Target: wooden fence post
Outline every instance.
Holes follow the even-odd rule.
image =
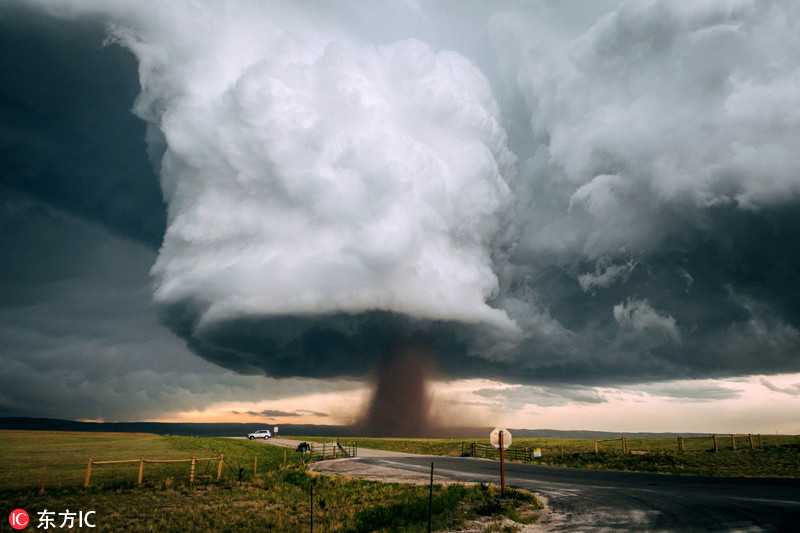
[[[217,480],[221,479],[222,468],[223,460],[223,455],[221,452],[220,454],[218,462]],[[254,477],[255,475],[255,465],[254,467]],[[257,461],[257,457],[256,455],[256,459]]]
[[[85,478],[84,488],[86,488],[89,486],[90,478],[91,471],[92,461],[93,460],[89,459],[87,467],[87,470]]]
[[[732,446],[734,451],[736,451],[736,445],[735,436],[733,435],[731,435]]]
[[[715,435],[711,436],[713,437],[714,451],[717,452],[718,452],[719,449],[718,446],[717,436]]]
[[[190,472],[190,485],[193,484],[195,472],[195,457],[192,457],[191,461]]]
[[[286,466],[287,455],[286,454],[286,449],[284,449],[283,466],[284,469]]]
[[[45,487],[46,473],[46,465],[43,465],[42,475],[41,482],[40,495],[44,494]]]
[[[254,477],[258,476],[257,475],[257,456],[255,456],[254,459]]]
[[[563,460],[564,456],[564,447],[565,446],[561,445],[561,457]]]
[[[754,444],[752,434],[748,434],[750,446],[751,451],[752,450],[754,450]]]
[[[144,460],[142,457],[140,460],[138,475],[138,486],[141,486],[142,482],[143,474],[143,470]]]
[[[594,441],[595,445],[595,451],[596,455],[600,453],[599,452],[598,441],[596,440]]]

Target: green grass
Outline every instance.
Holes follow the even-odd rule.
[[[315,531],[427,531],[429,487],[371,482],[309,473],[297,454],[289,450],[284,464],[284,449],[250,441],[215,438],[162,437],[154,435],[22,432],[0,432],[0,514],[19,508],[29,511],[35,528],[39,511],[95,511],[96,531],[132,532],[145,531],[307,531],[311,521],[311,491],[313,486]],[[455,485],[446,487],[433,486],[433,529],[458,528],[477,516],[509,516],[523,523],[535,520],[538,503],[528,492],[508,491],[506,499],[499,499],[496,487]],[[96,460],[208,457],[224,454],[222,481],[216,482],[216,461],[204,474],[204,467],[198,463],[196,484],[188,485],[188,464],[160,466],[146,464],[143,487],[136,486],[138,463],[130,468],[93,467],[90,488],[82,489],[88,458]],[[48,481],[44,495],[40,494],[41,464],[48,463]],[[258,477],[253,475],[254,457],[258,457]]]
[[[43,466],[47,466],[46,487],[69,487],[84,483],[88,460],[101,461],[139,459],[180,459],[217,457],[223,453],[223,478],[238,480],[238,467],[244,467],[248,475],[252,475],[254,457],[258,457],[258,470],[275,469],[283,460],[283,452],[248,441],[219,438],[165,437],[147,434],[57,432],[0,431],[0,447],[3,451],[0,461],[0,489],[40,487]],[[90,485],[105,485],[134,484],[138,476],[138,462],[132,464],[92,465]],[[143,484],[160,484],[170,477],[175,483],[188,482],[190,467],[188,463],[172,464],[144,464]],[[216,477],[218,461],[197,461],[195,473],[198,483]],[[292,452],[286,456],[289,462],[299,462],[299,458]]]
[[[718,437],[718,452],[713,452],[713,439],[701,439],[685,440],[686,452],[678,452],[677,438],[628,438],[629,454],[623,454],[620,441],[598,442],[599,454],[595,453],[594,441],[590,439],[514,439],[515,447],[542,448],[542,458],[534,460],[542,464],[570,467],[688,475],[737,477],[800,477],[800,438],[793,436],[761,436],[762,448],[758,450],[758,438],[754,436],[755,450],[751,450],[748,437],[737,437],[735,452],[730,437]]]
[[[758,436],[753,435],[754,450],[750,450],[749,437],[736,437],[736,451],[729,436],[719,436],[717,440],[719,451],[714,453],[712,438],[684,440],[686,452],[678,452],[677,438],[628,438],[629,454],[623,454],[621,441],[598,442],[599,455],[595,453],[595,443],[593,439],[513,438],[514,448],[542,449],[542,457],[534,459],[533,463],[565,467],[706,476],[745,477],[777,477],[800,478],[800,436],[762,435],[760,449]],[[358,442],[359,447],[428,455],[457,456],[474,441],[459,439],[407,439],[385,438],[346,439]],[[330,441],[335,439],[307,437],[285,437],[305,440]],[[489,444],[488,439],[476,439],[478,443]]]

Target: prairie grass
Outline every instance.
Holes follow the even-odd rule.
[[[7,515],[17,507],[27,510],[35,527],[39,511],[94,511],[95,531],[131,532],[166,531],[309,531],[313,501],[314,531],[427,531],[429,487],[356,480],[309,473],[298,455],[289,449],[284,467],[284,449],[256,442],[218,438],[163,437],[154,435],[17,432],[2,431],[0,437],[0,510]],[[520,522],[535,521],[538,502],[527,492],[509,490],[505,499],[499,498],[496,486],[433,486],[433,530],[458,528],[477,516],[510,517]],[[217,456],[224,453],[222,480],[216,481],[216,460],[206,476],[198,463],[196,484],[188,485],[188,464],[158,466],[146,465],[142,488],[136,485],[138,464],[127,470],[93,467],[90,488],[82,488],[87,460],[180,458]],[[45,493],[40,495],[41,465],[48,464],[48,480]],[[258,476],[253,475],[254,457],[258,457]],[[49,482],[52,474],[58,482]]]

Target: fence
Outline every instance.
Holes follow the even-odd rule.
[[[713,441],[713,450],[717,453],[720,449],[720,440],[724,440],[726,443],[730,438],[731,447],[735,452],[737,449],[737,439],[748,439],[749,449],[754,450],[756,449],[753,436],[752,434],[742,435],[735,435],[719,436],[715,434],[710,436],[677,437],[678,445],[678,451],[682,452],[686,452],[685,440],[696,440],[700,439]],[[761,434],[756,435],[758,442],[758,449],[762,449],[762,443]]]
[[[474,442],[466,446],[462,442],[462,456],[467,457],[467,456],[499,460],[500,456],[500,450],[496,448],[492,445]],[[511,461],[533,461],[533,449],[526,447],[517,447],[511,446],[504,450],[504,459]]]
[[[674,449],[677,440],[677,452],[690,452],[731,450],[736,451],[747,449],[754,451],[763,450],[761,434],[741,434],[715,435],[697,436],[676,436],[676,440],[672,440],[673,445],[669,445],[667,439],[654,439],[653,447],[643,439],[635,439],[637,450],[632,452],[628,437],[586,440],[582,446],[568,448],[566,453],[591,453],[591,444],[594,444],[594,454],[621,452],[622,454],[664,452]],[[505,456],[508,460],[517,461],[531,461],[543,455],[551,457],[560,454],[563,459],[566,448],[562,445],[548,448],[529,446],[512,446],[505,450]],[[494,459],[499,459],[499,450],[488,444],[473,442],[461,444],[461,456],[467,456]],[[689,446],[687,451],[687,441],[695,441],[699,445]],[[620,443],[610,447],[606,443]],[[534,454],[532,450],[540,450],[540,454]]]
[[[622,446],[622,453],[626,454],[631,452],[628,447],[627,437],[620,437],[622,438],[606,439],[594,439],[595,449],[595,454],[599,454],[599,443],[604,442],[609,442],[620,441]]]
[[[311,461],[315,461],[349,457],[356,457],[358,448],[357,443],[353,442],[349,442],[342,444],[338,442],[314,443],[308,443],[309,447],[303,453],[306,458]]]
[[[84,488],[88,487],[90,483],[90,479],[93,465],[110,465],[139,463],[138,478],[138,485],[141,487],[144,469],[144,464],[165,463],[190,463],[189,480],[190,484],[194,484],[196,463],[198,461],[218,461],[217,476],[217,481],[221,478],[223,458],[223,453],[217,457],[207,458],[174,459],[148,460],[143,458],[130,460],[100,461],[94,461],[89,458],[84,484]],[[42,485],[42,491],[44,490],[45,478],[45,470],[43,470]]]

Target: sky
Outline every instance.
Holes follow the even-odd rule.
[[[326,2],[186,1],[9,1],[0,6],[0,351],[0,415],[114,421],[147,420],[344,424],[385,422],[409,434],[433,424],[626,431],[800,433],[800,150],[800,7],[795,2],[757,0],[597,2],[514,1]]]

